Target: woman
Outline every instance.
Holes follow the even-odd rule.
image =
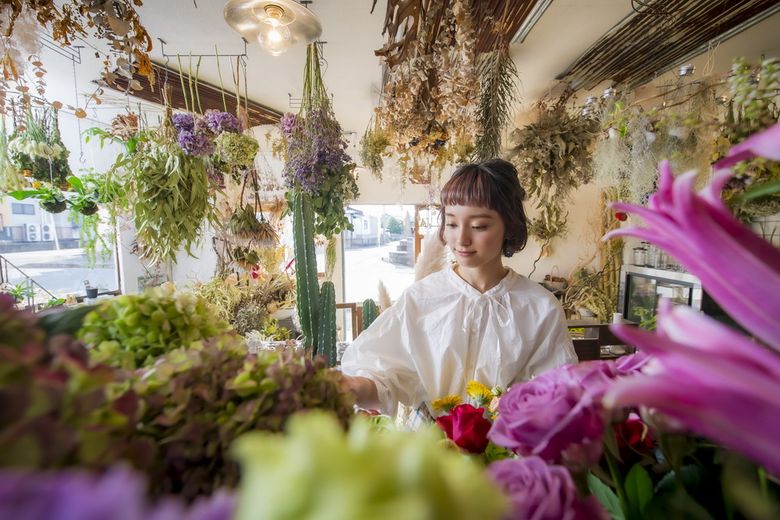
[[[502,264],[502,254],[508,257],[524,248],[527,240],[527,224],[522,204],[525,194],[518,181],[516,169],[508,162],[497,159],[459,167],[442,189],[439,238],[450,248],[456,261],[454,266],[428,276],[409,287],[393,305],[379,316],[346,351],[342,360],[345,387],[354,392],[359,406],[378,409],[394,417],[399,402],[429,417],[431,401],[450,394],[465,395],[466,382],[476,380],[489,386],[507,387],[516,381],[527,380],[549,369],[577,361],[561,306],[551,293]]]

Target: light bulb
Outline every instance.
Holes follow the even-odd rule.
[[[288,27],[281,25],[274,27],[268,25],[266,30],[261,30],[258,36],[258,41],[268,53],[274,56],[280,55],[287,51],[292,44],[292,35]]]

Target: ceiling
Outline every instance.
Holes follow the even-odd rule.
[[[334,110],[344,130],[362,135],[379,97],[382,67],[374,52],[385,44],[382,32],[385,15],[385,0],[378,0],[375,12],[371,15],[371,0],[315,0],[309,7],[322,21],[325,63],[323,74],[326,86],[333,96]],[[631,12],[631,0],[554,0],[522,44],[513,44],[510,50],[519,70],[522,107],[526,108],[556,85],[555,77],[562,73],[602,36]],[[146,0],[138,10],[142,22],[155,41],[152,60],[175,68],[179,65],[175,57],[166,59],[156,38],[164,39],[166,54],[180,54],[184,69],[189,68],[189,54],[214,54],[215,44],[222,55],[241,53],[245,50],[242,40],[224,21],[222,16],[223,0]],[[298,110],[290,107],[290,97],[300,98],[306,50],[302,47],[294,48],[278,58],[265,54],[257,44],[250,43],[246,49],[249,98],[278,112]],[[101,66],[90,48],[82,50],[82,63],[75,66],[76,75],[69,60],[53,55],[44,59],[49,71],[48,98],[73,103],[76,90],[82,94],[91,92],[91,81],[97,77]],[[733,56],[743,54],[754,60],[763,55],[780,57],[780,13],[719,46],[712,61],[718,70],[726,70]],[[199,78],[215,85],[220,84],[215,58],[203,58]],[[227,89],[233,90],[229,59],[223,58],[221,62],[223,80]],[[88,110],[91,118],[106,121],[106,106]],[[119,95],[112,95],[114,102],[125,103]]]

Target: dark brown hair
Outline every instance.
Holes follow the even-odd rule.
[[[502,248],[503,255],[509,257],[525,247],[527,240],[527,222],[522,202],[525,198],[525,192],[519,183],[517,171],[511,163],[500,159],[494,159],[483,162],[464,164],[458,168],[444,186],[441,193],[441,204],[439,238],[444,244],[445,214],[445,207],[454,205],[480,207],[486,207],[495,211],[500,215],[505,227],[505,236]]]

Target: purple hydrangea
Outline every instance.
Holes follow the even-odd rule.
[[[116,467],[99,476],[76,469],[42,473],[8,470],[0,471],[0,518],[20,520],[41,520],[51,518],[74,518],[96,520],[106,520],[120,518],[126,520],[229,520],[235,507],[233,496],[223,491],[217,493],[212,497],[199,500],[188,508],[179,498],[169,497],[153,507],[149,505],[145,495],[146,486],[141,476],[124,467]]]
[[[212,133],[217,135],[223,132],[241,133],[241,125],[239,119],[231,113],[210,109],[205,112],[203,119]]]
[[[173,124],[177,131],[177,132],[186,131],[193,131],[195,123],[193,115],[189,113],[177,113],[172,116]]]
[[[214,143],[210,135],[200,132],[183,130],[178,133],[177,140],[180,147],[181,147],[185,154],[193,156],[204,156],[212,154],[214,150]]]

